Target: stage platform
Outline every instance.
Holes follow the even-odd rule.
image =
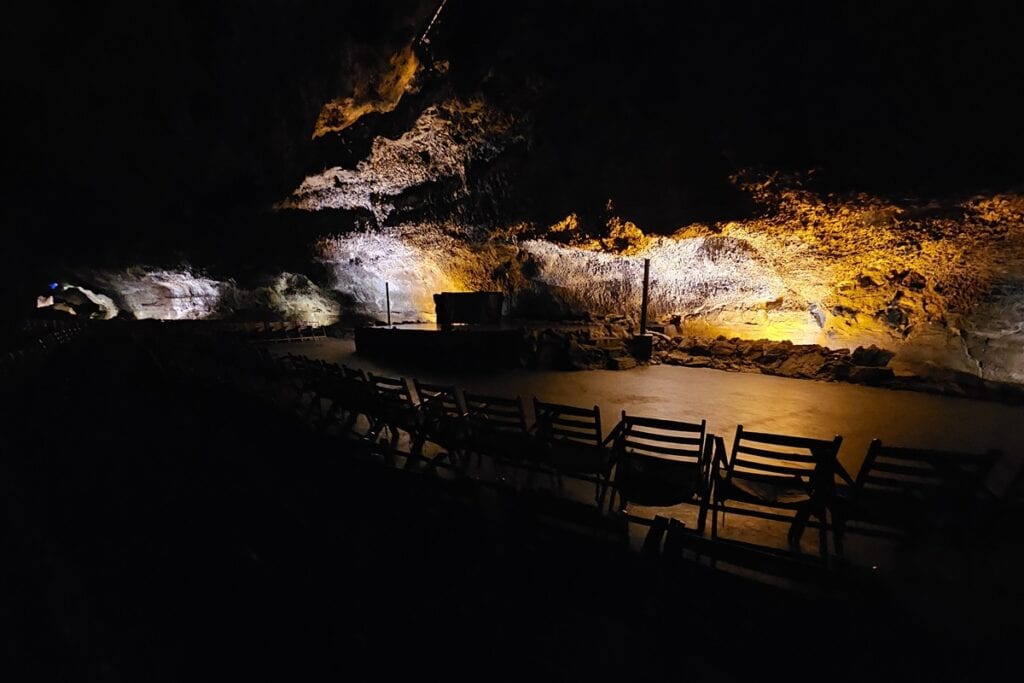
[[[495,325],[460,325],[447,330],[440,329],[434,323],[397,325],[390,327],[362,327],[355,330],[356,353],[372,358],[451,368],[513,368],[519,366],[521,349],[522,331],[518,328]]]

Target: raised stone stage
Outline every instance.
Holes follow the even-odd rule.
[[[520,358],[522,334],[518,329],[484,325],[458,326],[443,331],[432,324],[409,324],[390,327],[363,327],[355,329],[355,341],[357,353],[371,358],[412,363],[439,367],[462,368],[509,368],[518,367]]]

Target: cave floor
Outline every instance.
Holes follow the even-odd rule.
[[[856,474],[873,437],[894,445],[981,452],[994,448],[1007,452],[1024,452],[1024,408],[987,402],[840,383],[831,383],[766,375],[664,365],[638,367],[630,370],[546,371],[511,370],[493,371],[446,371],[435,368],[423,368],[371,359],[356,353],[353,340],[331,339],[320,341],[271,345],[275,352],[301,354],[382,374],[458,385],[471,391],[506,396],[522,395],[529,413],[531,398],[574,405],[599,405],[606,434],[615,426],[622,409],[632,414],[694,422],[706,418],[709,432],[724,436],[729,446],[738,423],[747,429],[830,439],[837,433],[844,437],[839,459],[849,472]]]
[[[825,438],[840,434],[844,437],[839,461],[855,477],[872,438],[899,445],[979,452],[994,448],[1009,452],[1024,452],[1024,412],[1018,407],[911,392],[716,370],[662,365],[641,367],[626,371],[595,370],[589,371],[449,371],[384,362],[357,354],[352,339],[331,339],[270,346],[277,353],[294,353],[387,375],[452,384],[480,393],[523,397],[530,414],[533,395],[543,400],[581,406],[599,405],[606,435],[614,427],[623,408],[637,415],[689,421],[707,420],[709,432],[723,435],[730,448],[737,423],[752,430]],[[896,559],[893,547],[876,539],[848,536],[844,556],[852,565],[888,576],[905,600],[929,604],[928,590],[898,577],[908,561],[939,580],[962,569],[959,557],[939,551]],[[724,537],[780,549],[787,548],[785,525],[732,514],[719,531]],[[631,506],[630,514],[646,519],[658,514],[677,518],[692,528],[696,526],[696,509],[682,504],[668,510]],[[993,560],[1010,585],[1015,571],[1024,561],[1014,543]],[[593,504],[593,487],[574,481],[558,491],[561,496]],[[818,555],[817,534],[809,529],[801,541],[801,553]],[[647,527],[633,524],[630,533],[633,546],[640,548]],[[980,611],[988,608],[986,597],[973,594],[964,601]],[[507,477],[516,485],[514,472],[479,472],[484,478]],[[965,626],[973,621],[954,609],[954,626]],[[541,489],[554,486],[540,478],[530,485]]]

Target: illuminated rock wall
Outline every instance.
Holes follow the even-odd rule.
[[[411,129],[396,139],[375,137],[369,156],[352,169],[334,167],[306,178],[290,197],[277,204],[276,208],[319,211],[325,209],[363,210],[371,212],[380,226],[395,209],[395,198],[407,191],[431,183],[454,180],[454,188],[445,199],[454,201],[467,192],[466,171],[469,163],[486,163],[516,140],[511,117],[477,99],[472,101],[450,100],[427,108],[418,117]]]
[[[326,325],[337,321],[341,308],[337,300],[303,275],[281,273],[269,279],[267,284],[249,289],[239,287],[232,281],[217,280],[186,269],[175,270],[136,268],[117,271],[109,270],[80,274],[86,281],[111,295],[120,308],[135,319],[181,320],[243,318],[269,319],[299,321]]]
[[[321,258],[332,267],[333,275],[331,286],[350,310],[383,320],[387,313],[385,282],[390,290],[390,308],[393,321],[434,321],[433,293],[447,291],[464,291],[464,286],[458,278],[461,266],[453,259],[454,253],[445,249],[446,242],[440,237],[428,248],[420,248],[411,240],[403,238],[399,232],[386,234],[363,233],[325,241],[321,245]]]

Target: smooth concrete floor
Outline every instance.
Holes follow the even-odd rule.
[[[605,434],[615,426],[623,409],[631,414],[695,422],[706,418],[709,432],[722,436],[730,448],[738,423],[746,429],[828,439],[839,433],[844,438],[838,459],[855,476],[873,437],[892,445],[976,452],[999,449],[1006,453],[1024,455],[1024,407],[856,385],[793,379],[766,375],[664,365],[639,367],[631,370],[551,371],[508,370],[484,372],[450,372],[371,360],[357,353],[352,339],[330,340],[271,345],[276,352],[301,354],[382,374],[452,384],[480,393],[523,397],[529,412],[532,398],[587,407],[600,406]]]

